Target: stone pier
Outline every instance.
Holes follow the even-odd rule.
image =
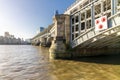
[[[70,19],[69,15],[59,14],[57,15],[55,15],[53,19],[53,21],[55,25],[54,24],[55,30],[55,36],[52,42],[51,46],[49,50],[50,54],[50,58],[53,59],[58,58],[62,58],[66,56],[64,55],[66,52],[66,45],[70,43]]]

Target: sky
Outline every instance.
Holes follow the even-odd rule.
[[[64,13],[67,8],[68,7],[76,0],[0,0],[0,36],[3,36],[6,31],[18,38],[18,37],[26,39],[31,38],[36,35],[36,32],[39,27],[46,27],[51,24],[53,23],[52,19],[56,10],[59,10],[57,11],[61,14]]]

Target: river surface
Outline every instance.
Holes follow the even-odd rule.
[[[33,46],[29,45],[0,45],[0,80],[120,80],[120,55],[105,56],[93,57],[83,57],[79,59],[73,60],[49,60],[49,57],[48,48],[38,47]]]

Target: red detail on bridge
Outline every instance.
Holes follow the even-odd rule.
[[[99,26],[99,29],[102,29],[103,27],[103,25],[101,23]]]
[[[106,20],[106,18],[104,17],[100,20],[103,22],[107,21]]]
[[[107,16],[103,16],[101,17],[96,19],[95,22],[95,31],[97,31],[104,30],[108,28],[107,21]]]
[[[96,20],[96,24],[99,24],[99,20]]]

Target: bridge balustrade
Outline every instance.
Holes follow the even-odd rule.
[[[119,23],[119,15],[117,14],[117,18],[114,14],[118,13],[119,13],[119,6],[120,0],[118,0],[119,1],[116,4],[115,1],[117,1],[117,0],[114,1],[112,0],[93,0],[93,1],[79,10],[79,11],[72,14],[71,15],[71,44],[73,45],[71,45],[73,48],[80,45],[81,44],[86,41],[92,38],[94,38],[94,40],[97,40],[93,37],[97,37],[99,33],[99,38],[102,38],[103,36],[100,37],[100,34],[104,33],[102,32],[96,32],[95,33],[94,28],[95,22],[94,24],[95,19],[99,18],[100,16],[107,15],[108,21],[108,28],[110,28],[114,26],[117,26]],[[112,4],[113,2],[114,2],[114,4]],[[117,7],[117,9],[114,8]]]
[[[108,26],[112,28],[109,28],[109,29],[99,32],[97,32],[93,29],[96,29],[94,27],[92,28],[88,31],[87,31],[84,33],[80,35],[76,38],[73,40],[71,44],[72,44],[72,48],[73,48],[83,43],[87,43],[85,45],[91,44],[93,42],[100,39],[110,35],[116,34],[116,32],[119,36],[120,34],[120,24],[119,19],[120,21],[120,12],[112,16],[108,19]],[[111,23],[112,21],[112,25]]]

